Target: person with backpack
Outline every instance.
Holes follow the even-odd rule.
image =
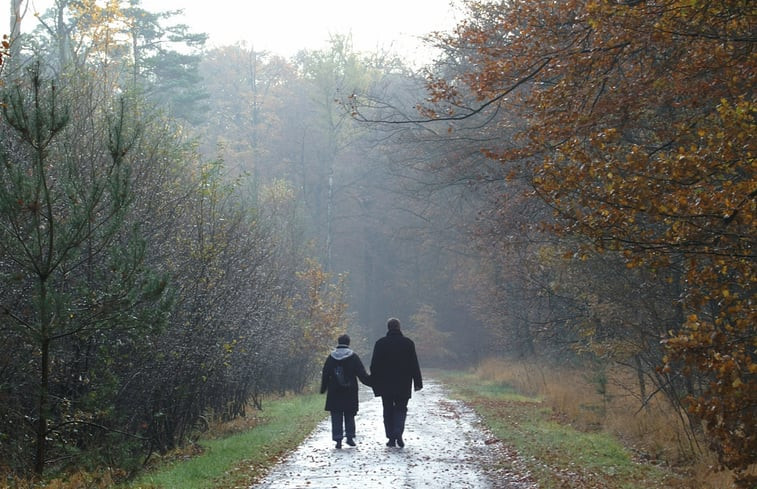
[[[370,377],[358,355],[349,348],[351,338],[346,334],[342,334],[338,339],[336,347],[327,358],[323,366],[320,393],[327,393],[326,399],[325,410],[330,411],[332,426],[332,438],[336,443],[336,449],[342,449],[342,440],[346,435],[346,443],[350,446],[355,446],[356,425],[354,420],[359,407],[357,378],[365,385],[370,386]]]

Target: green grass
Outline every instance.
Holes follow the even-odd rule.
[[[504,443],[514,449],[542,489],[601,487],[607,489],[646,489],[672,487],[667,481],[669,474],[655,466],[636,463],[628,450],[609,433],[580,431],[565,423],[538,399],[521,395],[510,386],[482,380],[471,374],[456,372],[443,372],[436,376],[450,388],[454,396],[465,401],[474,408],[495,436]],[[501,460],[502,466],[508,467],[512,465],[510,460]]]
[[[305,396],[296,396],[268,401],[262,414],[262,422],[250,430],[226,437],[201,441],[203,453],[188,460],[182,460],[161,467],[144,475],[125,487],[132,489],[215,489],[238,487],[242,485],[249,486],[284,454],[299,445],[325,415],[323,408],[324,396],[314,394]]]

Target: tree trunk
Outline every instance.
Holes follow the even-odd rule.
[[[21,45],[20,39],[22,22],[25,13],[28,7],[28,0],[11,0],[10,5],[10,18],[9,33],[10,46],[9,51],[10,57],[3,60],[6,65],[4,70],[8,70],[8,64],[12,68],[16,66],[19,59],[20,59]]]
[[[46,453],[46,439],[48,428],[49,380],[50,361],[49,357],[50,343],[50,320],[48,312],[48,301],[46,285],[44,280],[40,280],[40,287],[39,307],[40,313],[40,381],[38,399],[38,419],[36,433],[36,450],[34,470],[37,475],[42,475],[44,469]]]
[[[40,363],[41,375],[41,379],[38,406],[38,418],[36,438],[36,451],[34,471],[37,475],[42,475],[44,468],[46,451],[47,419],[48,404],[49,350],[49,338],[42,341],[41,350],[41,359]]]

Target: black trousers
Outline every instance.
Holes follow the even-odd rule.
[[[387,396],[382,396],[383,412],[383,417],[386,437],[390,439],[396,439],[401,438],[404,432],[407,409],[409,398],[395,398]]]
[[[335,441],[341,441],[344,436],[348,438],[354,438],[356,433],[355,412],[345,411],[338,411],[330,410],[332,426],[332,439]]]

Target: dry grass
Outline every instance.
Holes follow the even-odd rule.
[[[216,438],[228,436],[253,429],[265,421],[261,413],[251,406],[249,406],[244,417],[241,416],[229,421],[213,421],[209,423],[209,431],[204,435],[208,438]]]
[[[566,367],[552,368],[534,363],[520,362],[491,358],[481,363],[474,373],[481,379],[511,386],[522,393],[540,398],[545,404],[549,405],[560,420],[583,430],[600,430],[612,433],[631,449],[640,461],[668,466],[688,474],[692,487],[712,489],[734,489],[731,473],[725,471],[715,471],[716,459],[703,444],[690,439],[684,428],[681,414],[660,395],[642,409],[636,379],[632,372],[618,368],[604,372]]]

